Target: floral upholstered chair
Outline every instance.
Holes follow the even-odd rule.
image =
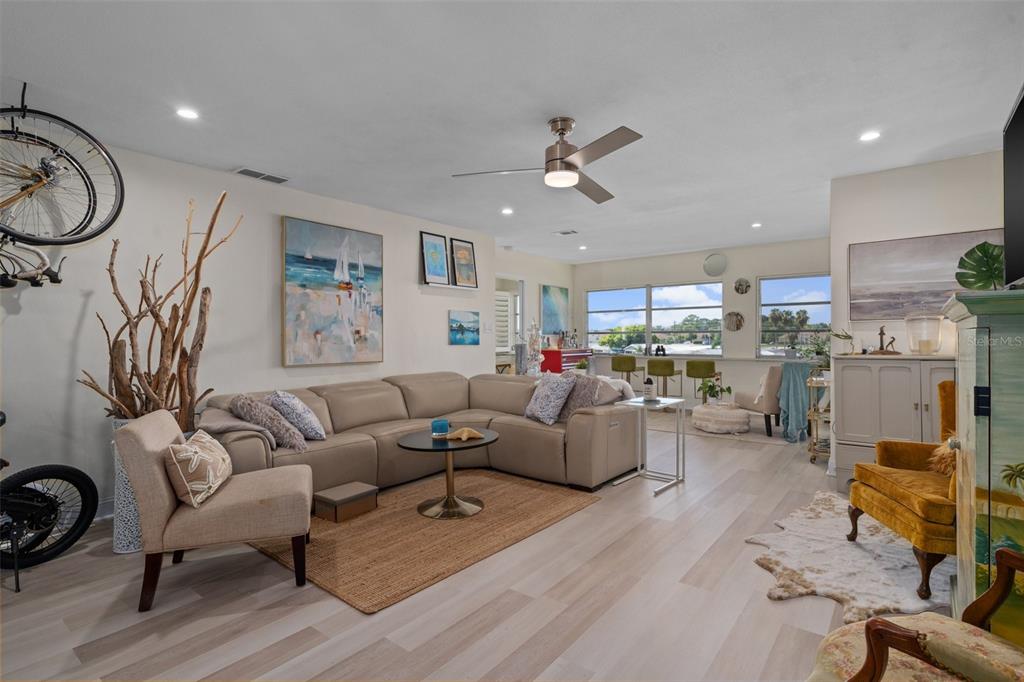
[[[996,553],[997,576],[992,586],[965,609],[962,622],[930,612],[914,615],[872,619],[840,627],[825,637],[818,650],[816,665],[807,682],[847,680],[851,682],[901,681],[964,680],[1024,682],[1024,649],[986,630],[990,618],[1015,587],[1015,571],[1024,572],[1024,555],[1002,547]]]

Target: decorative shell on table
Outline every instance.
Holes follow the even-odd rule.
[[[724,326],[729,331],[738,331],[744,326],[745,320],[744,316],[738,312],[730,312],[725,314],[724,319]]]
[[[734,284],[734,289],[737,293],[742,295],[748,293],[751,287],[751,284],[749,280],[745,278],[738,278]]]

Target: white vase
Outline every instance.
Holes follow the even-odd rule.
[[[117,451],[116,445],[112,440],[111,444],[114,466],[114,504],[112,548],[114,553],[123,554],[138,552],[142,550],[142,537],[137,504],[134,492],[129,478],[123,467],[120,456]],[[115,431],[127,424],[131,420],[111,418],[111,429]]]

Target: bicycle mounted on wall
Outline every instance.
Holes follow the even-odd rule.
[[[122,176],[109,152],[91,135],[74,124],[55,115],[25,107],[25,86],[22,87],[21,107],[0,109],[0,288],[13,288],[23,281],[36,288],[47,282],[60,284],[62,258],[55,269],[40,246],[63,246],[81,243],[98,236],[112,225],[122,209],[124,193]],[[19,570],[51,560],[71,547],[85,533],[94,518],[98,504],[97,486],[85,472],[67,465],[41,465],[13,473],[0,481],[0,567],[14,570],[15,592],[21,591]],[[0,411],[0,427],[6,422],[6,415]],[[0,470],[10,465],[0,458]]]

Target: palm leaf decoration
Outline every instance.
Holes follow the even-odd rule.
[[[1024,490],[1024,462],[1011,465],[1004,465],[1001,471],[1001,476],[1002,480],[1011,490],[1019,486]]]
[[[968,250],[960,259],[955,277],[958,283],[966,289],[977,290],[995,290],[1001,288],[1004,283],[1004,247],[985,241]]]

